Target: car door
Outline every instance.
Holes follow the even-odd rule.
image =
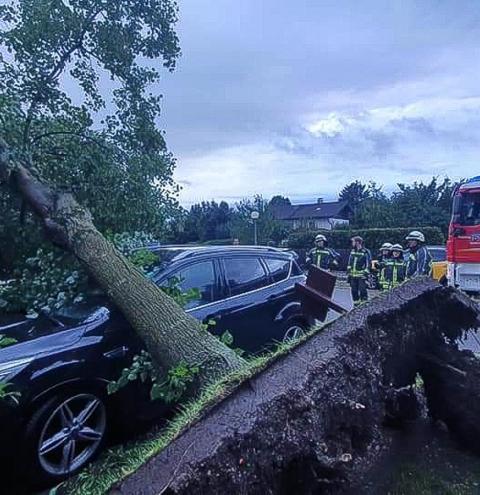
[[[221,272],[218,259],[214,258],[208,258],[184,263],[174,268],[160,278],[156,283],[161,286],[168,286],[173,282],[183,292],[185,293],[192,289],[196,289],[199,293],[199,297],[191,300],[185,305],[184,309],[190,314],[202,322],[206,322],[211,319],[215,319],[221,312],[223,308],[222,300],[225,296],[224,292],[224,288],[221,282]]]
[[[298,269],[293,273],[294,264],[291,259],[283,257],[264,257],[263,260],[266,266],[273,284],[271,290],[268,295],[269,306],[268,310],[272,320],[274,320],[279,323],[276,327],[275,332],[281,331],[281,326],[287,319],[301,315],[301,306],[299,297],[295,289],[295,283],[303,280],[303,275],[298,267],[294,267]],[[282,339],[283,335],[275,333],[276,338]]]
[[[271,341],[272,317],[268,307],[269,303],[268,299],[270,292],[268,288],[271,283],[266,267],[260,256],[248,255],[236,255],[222,256],[221,263],[222,273],[227,296],[222,305],[222,312],[217,319],[217,331],[220,333],[227,330],[233,335],[234,340],[233,345],[250,352],[260,351],[265,345]]]

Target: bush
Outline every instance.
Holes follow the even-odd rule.
[[[25,260],[23,264],[12,273],[13,278],[0,283],[0,311],[19,313],[25,313],[32,318],[36,318],[40,312],[50,313],[72,303],[82,302],[88,291],[95,287],[89,284],[88,274],[73,256],[58,249],[48,247],[38,249],[35,255]],[[140,232],[106,235],[124,255],[136,266],[146,274],[150,272],[158,261],[158,256],[145,249],[138,249],[156,241],[152,235]]]
[[[319,234],[325,234],[329,242],[329,246],[335,249],[349,248],[351,238],[357,235],[362,237],[365,241],[365,245],[373,251],[378,250],[383,243],[386,242],[405,244],[405,237],[413,230],[419,230],[424,233],[427,243],[431,245],[440,245],[445,243],[445,238],[441,230],[437,227],[413,227],[409,228],[385,228],[363,229],[337,229],[330,231],[326,231],[292,232],[288,238],[288,246],[293,249],[308,249],[312,247],[315,236]]]
[[[40,248],[33,257],[27,259],[22,267],[14,272],[14,278],[3,283],[0,287],[0,309],[6,312],[24,312],[34,319],[40,311],[48,313],[58,309],[65,305],[82,300],[87,286],[87,276],[78,263],[72,256],[57,249],[47,250]]]

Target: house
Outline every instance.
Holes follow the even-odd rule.
[[[341,225],[347,227],[353,214],[353,210],[346,201],[324,202],[322,198],[319,198],[316,203],[310,204],[286,205],[281,205],[275,206],[272,210],[273,215],[276,220],[286,223],[292,230],[304,229],[307,230],[319,230],[323,229],[328,230]]]

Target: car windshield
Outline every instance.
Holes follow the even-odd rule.
[[[54,319],[56,319],[65,324],[81,322],[90,316],[94,311],[103,306],[112,307],[112,304],[97,286],[93,282],[90,287],[91,291],[85,296],[83,301],[66,305],[52,312],[49,316]],[[153,251],[158,257],[158,263],[155,263],[153,270],[146,274],[150,278],[167,267],[175,257],[184,251],[183,249],[161,249]]]
[[[83,301],[66,305],[51,313],[51,317],[57,319],[63,323],[77,322],[81,322],[91,316],[93,312],[103,306],[109,305],[105,296],[99,295],[89,296]]]

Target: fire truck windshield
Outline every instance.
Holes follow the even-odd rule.
[[[454,209],[455,223],[466,226],[473,226],[480,225],[480,192],[462,194],[456,197],[454,203]]]

